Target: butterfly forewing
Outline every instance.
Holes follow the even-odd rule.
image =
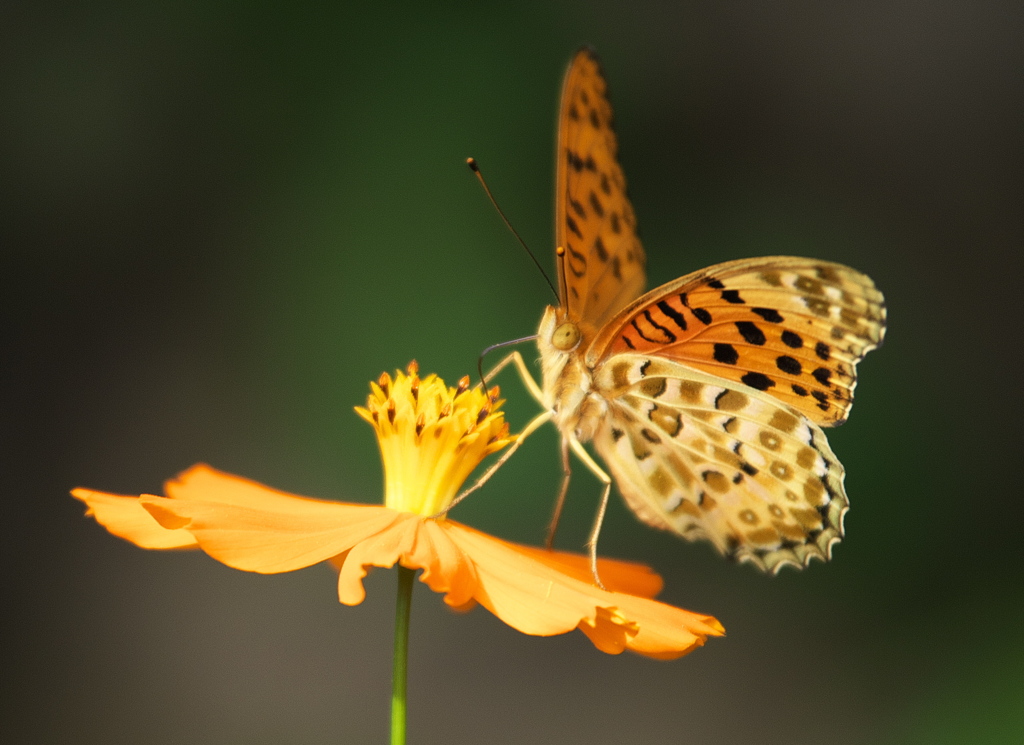
[[[843,487],[843,471],[819,428],[791,408],[756,390],[689,369],[681,364],[637,354],[622,354],[612,357],[595,375],[595,386],[609,402],[607,425],[595,436],[595,446],[612,471],[628,504],[645,523],[676,532],[688,539],[707,538],[724,554],[772,572],[786,564],[804,566],[812,558],[829,559],[832,545],[842,537],[842,519],[849,505]]]
[[[556,190],[556,243],[565,249],[564,259],[558,262],[562,290],[561,307],[589,333],[600,326],[616,312],[643,292],[645,284],[644,252],[636,231],[636,219],[626,191],[625,177],[617,160],[617,142],[613,126],[613,113],[607,94],[607,85],[594,53],[585,49],[577,53],[566,74],[562,92],[558,140]]]
[[[885,313],[882,296],[867,276],[840,264],[793,257],[765,257],[721,264],[684,277],[652,291],[621,313],[592,344],[587,363],[596,364],[604,357],[625,352],[640,352],[672,360],[770,394],[825,427],[844,422],[848,415],[856,382],[856,363],[883,340]]]

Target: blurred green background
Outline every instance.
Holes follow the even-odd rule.
[[[372,431],[351,410],[365,399],[368,381],[413,359],[451,381],[472,370],[485,345],[533,333],[550,293],[463,165],[475,155],[504,208],[525,238],[550,265],[555,104],[564,66],[580,43],[595,45],[608,73],[624,164],[647,249],[652,286],[717,261],[783,252],[845,262],[871,275],[888,298],[890,329],[885,347],[866,358],[851,421],[829,437],[848,472],[848,536],[831,563],[771,578],[638,524],[616,497],[605,525],[602,552],[649,562],[667,578],[664,600],[719,617],[729,635],[672,664],[598,653],[580,633],[543,640],[518,635],[482,610],[458,617],[420,587],[413,608],[410,743],[1016,743],[1024,741],[1024,500],[1015,467],[1020,420],[1019,282],[1024,234],[1024,62],[1020,3],[555,3],[481,4],[39,3],[0,10],[0,130],[2,578],[0,740],[11,743],[383,743],[387,726],[394,573],[374,572],[363,606],[340,607],[328,568],[264,578],[231,570],[199,554],[146,552],[105,534],[66,493],[78,485],[124,493],[159,492],[162,481],[198,460],[301,494],[374,503],[383,487]],[[558,483],[556,436],[544,430],[455,518],[511,539],[540,542]],[[581,548],[599,495],[597,481],[577,467],[559,544]],[[501,381],[513,425],[521,426],[537,409],[511,373]]]

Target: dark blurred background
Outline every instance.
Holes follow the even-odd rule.
[[[594,3],[523,3],[494,6],[182,2],[10,4],[0,10],[0,110],[2,589],[0,738],[6,743],[383,743],[388,715],[394,573],[374,572],[363,606],[340,607],[328,568],[268,577],[235,572],[198,553],[145,552],[108,535],[66,493],[78,484],[122,493],[160,492],[162,481],[198,460],[301,494],[375,503],[383,489],[372,430],[352,412],[379,373],[416,360],[451,381],[472,370],[482,347],[533,332],[550,293],[463,165],[476,155],[509,217],[550,264],[555,103],[565,63],[582,42],[597,47],[609,76],[624,164],[648,252],[652,285],[733,257],[786,253],[846,262],[871,275],[888,297],[888,342],[864,361],[852,419],[829,438],[848,470],[848,536],[831,563],[771,578],[638,524],[616,497],[601,542],[603,553],[647,561],[666,576],[664,600],[720,617],[729,634],[676,663],[599,654],[580,633],[543,640],[518,635],[482,610],[458,617],[420,587],[413,606],[410,743],[1014,743],[1024,741],[1024,501],[1020,484],[1020,283],[1024,229],[1024,14],[1019,3]],[[540,542],[558,483],[556,437],[544,430],[455,518],[512,539]],[[599,495],[597,481],[578,467],[559,544],[581,548]],[[521,426],[537,409],[511,373],[501,381],[513,425]]]

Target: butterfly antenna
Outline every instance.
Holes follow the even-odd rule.
[[[566,252],[564,246],[556,246],[556,262],[558,266],[558,272],[561,283],[562,297],[564,301],[563,309],[568,316],[569,298],[570,300],[567,283],[567,276],[564,265]]]
[[[483,374],[483,362],[486,355],[495,350],[505,347],[510,346],[537,339],[537,335],[530,336],[508,341],[502,342],[489,346],[482,351],[478,358],[478,371],[483,391],[487,392],[487,382]]]
[[[529,255],[540,272],[558,301],[558,294],[551,280],[546,273],[536,257],[512,225],[503,212],[490,191],[474,157],[470,157],[465,161],[475,175],[492,204],[499,214],[506,225]]]

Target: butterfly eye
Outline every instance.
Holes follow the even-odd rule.
[[[581,337],[579,329],[574,323],[563,323],[555,329],[552,339],[552,345],[557,349],[563,351],[568,351],[576,347],[579,342]]]

